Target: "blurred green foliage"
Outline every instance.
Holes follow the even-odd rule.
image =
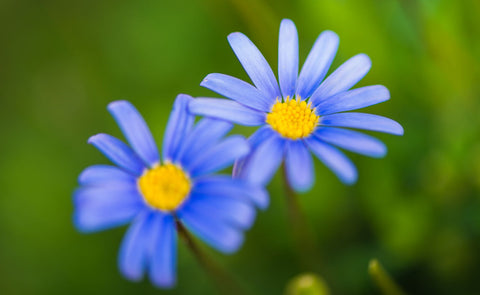
[[[376,290],[368,278],[367,265],[371,257],[378,257],[401,286],[410,294],[479,294],[478,275],[480,271],[480,2],[476,0],[296,0],[242,0],[120,1],[0,0],[0,294],[213,294],[215,289],[194,258],[181,244],[179,248],[178,287],[171,291],[156,290],[148,282],[132,283],[122,278],[117,270],[116,256],[125,228],[89,235],[77,233],[71,223],[72,208],[71,196],[78,174],[88,165],[108,162],[85,141],[95,133],[104,131],[120,137],[120,132],[105,108],[108,102],[119,99],[131,100],[144,115],[159,143],[172,103],[178,92],[197,96],[214,94],[197,86],[207,73],[216,72],[247,78],[227,43],[226,36],[233,31],[243,31],[258,45],[275,70],[279,21],[286,16],[295,21],[300,35],[300,53],[303,61],[318,34],[327,28],[339,33],[341,43],[333,68],[360,51],[368,54],[373,62],[372,70],[359,85],[382,84],[390,88],[392,100],[369,108],[369,112],[388,116],[400,122],[405,128],[405,137],[377,134],[389,147],[388,157],[380,160],[350,154],[359,169],[359,182],[350,188],[342,185],[327,168],[316,162],[317,181],[314,189],[301,196],[300,202],[318,243],[319,259],[310,270],[301,267],[288,222],[282,183],[278,174],[270,186],[271,205],[268,211],[261,212],[242,249],[236,255],[224,256],[205,247],[206,251],[234,274],[251,294],[281,294],[288,280],[303,271],[315,271],[325,278],[333,294],[375,294]],[[239,132],[249,135],[253,129],[237,128]]]

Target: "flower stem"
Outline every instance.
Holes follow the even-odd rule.
[[[383,267],[377,259],[372,259],[369,264],[369,273],[372,278],[378,287],[383,293],[385,295],[405,295],[406,293],[401,290],[401,289],[395,282]]]
[[[320,258],[316,248],[316,244],[306,221],[305,217],[300,208],[298,200],[298,196],[289,183],[287,175],[286,166],[283,164],[283,177],[286,195],[288,214],[294,237],[296,242],[302,265],[306,269],[311,271],[318,270]]]
[[[202,252],[189,232],[185,227],[180,220],[176,219],[175,221],[178,234],[195,257],[199,263],[213,280],[216,287],[219,293],[223,294],[244,295],[243,289],[235,279],[226,271],[211,259]]]

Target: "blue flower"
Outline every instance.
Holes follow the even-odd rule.
[[[180,222],[201,239],[221,252],[228,253],[236,251],[243,243],[243,231],[251,226],[255,217],[255,203],[261,207],[267,206],[268,196],[263,188],[227,175],[212,174],[229,166],[239,157],[245,156],[250,151],[247,142],[242,136],[232,136],[222,139],[232,126],[227,122],[206,118],[194,125],[194,116],[187,112],[187,106],[192,98],[186,95],[178,95],[165,132],[161,159],[150,131],[140,114],[128,101],[117,101],[109,104],[108,109],[117,122],[131,147],[108,134],[97,134],[88,140],[117,166],[93,165],[84,170],[79,177],[80,188],[74,192],[74,223],[81,232],[93,232],[131,223],[120,250],[118,264],[123,275],[132,280],[141,280],[147,269],[152,283],[160,287],[172,287],[176,280],[176,249],[177,239],[176,222]]]
[[[402,135],[404,130],[397,122],[384,117],[351,111],[386,101],[390,98],[389,90],[380,84],[349,90],[366,75],[372,65],[368,55],[359,54],[349,59],[324,80],[336,53],[339,42],[338,36],[332,31],[325,31],[319,35],[301,70],[298,75],[298,37],[296,28],[292,20],[284,19],[280,25],[278,63],[278,84],[275,76],[268,63],[253,43],[242,33],[233,33],[228,36],[228,40],[234,52],[255,86],[233,77],[217,73],[209,74],[200,84],[232,100],[227,100],[212,98],[195,98],[188,107],[192,113],[220,119],[247,126],[262,126],[248,139],[253,150],[249,155],[235,164],[234,172],[254,183],[265,185],[269,182],[284,158],[288,181],[296,191],[308,191],[314,183],[314,173],[310,151],[337,175],[342,182],[351,184],[357,181],[357,171],[352,163],[336,146],[346,150],[373,157],[383,157],[387,150],[384,144],[376,138],[345,128],[355,128]]]

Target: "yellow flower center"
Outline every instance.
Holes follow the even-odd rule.
[[[146,202],[154,208],[166,211],[171,211],[176,209],[183,202],[190,192],[191,187],[191,183],[189,178],[185,172],[180,167],[170,163],[156,166],[153,168],[146,171],[138,180],[139,188]]]
[[[320,117],[314,113],[315,109],[311,107],[311,103],[307,104],[305,101],[301,101],[298,98],[289,100],[288,96],[284,102],[277,100],[273,107],[271,112],[267,114],[266,122],[275,130],[283,136],[292,139],[303,138],[309,136],[317,125]]]

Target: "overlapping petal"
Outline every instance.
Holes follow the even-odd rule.
[[[269,201],[267,192],[264,187],[256,185],[242,179],[233,179],[229,176],[219,175],[213,176],[205,176],[200,178],[195,181],[195,185],[192,193],[196,194],[207,195],[220,198],[220,197],[237,198],[243,201],[251,201],[261,208],[263,209],[267,207]]]
[[[98,134],[89,138],[88,143],[93,145],[108,158],[114,163],[120,167],[132,173],[137,176],[141,175],[145,167],[142,161],[136,154],[133,150],[120,140],[114,137],[107,134]]]
[[[339,112],[354,110],[369,106],[386,101],[390,98],[390,94],[387,88],[381,85],[374,85],[355,89],[332,96],[316,105],[317,110],[315,111],[320,115],[326,115]]]
[[[240,62],[252,81],[259,90],[267,97],[271,98],[273,101],[280,96],[280,91],[274,74],[268,63],[255,45],[242,33],[237,32],[229,35],[228,38],[229,43]]]
[[[322,101],[332,96],[348,90],[361,80],[368,72],[371,67],[371,60],[366,54],[358,54],[345,62],[323,81],[319,87],[315,90],[310,99],[315,106]]]
[[[304,99],[308,98],[320,84],[327,73],[333,61],[338,49],[339,41],[339,37],[333,31],[325,31],[320,34],[312,48],[301,70],[297,83],[296,94]]]
[[[231,136],[221,142],[210,149],[198,155],[196,159],[190,163],[185,163],[186,167],[189,171],[191,176],[193,177],[218,171],[227,167],[233,164],[235,160],[248,154],[250,149],[244,137],[236,135],[238,136]]]
[[[254,150],[250,156],[251,157],[246,165],[244,165],[242,174],[250,182],[260,185],[266,185],[271,180],[282,161],[284,153],[285,140],[278,136],[273,136],[264,141]]]
[[[189,105],[189,110],[195,114],[224,120],[242,125],[251,126],[257,126],[265,123],[265,112],[260,112],[244,106],[236,102],[223,99],[207,98],[195,98]]]
[[[188,104],[193,98],[189,96],[184,94],[179,94],[176,99],[171,113],[168,122],[167,127],[164,134],[162,156],[164,161],[170,161],[174,159],[179,146],[185,136],[190,130],[194,122],[194,116],[190,114],[187,110]]]
[[[183,166],[187,163],[191,163],[200,153],[209,149],[213,146],[230,131],[233,126],[231,123],[215,119],[205,118],[197,123],[192,130],[186,137],[182,145],[180,145],[177,155],[178,160]],[[177,158],[173,161],[176,162]]]
[[[221,221],[218,215],[213,215],[203,211],[204,210],[197,210],[194,207],[187,204],[178,213],[180,218],[187,228],[204,241],[214,248],[224,253],[232,253],[238,250],[238,248],[242,245],[244,238],[243,233],[233,226]]]
[[[200,85],[241,104],[263,112],[268,112],[273,104],[274,100],[266,96],[253,86],[248,83],[234,77],[222,74],[214,73],[208,75],[202,82]]]
[[[143,118],[134,106],[130,103],[126,101],[116,101],[108,104],[108,109],[114,118],[135,152],[147,165],[152,166],[160,161],[157,147],[150,131],[146,123]]]

